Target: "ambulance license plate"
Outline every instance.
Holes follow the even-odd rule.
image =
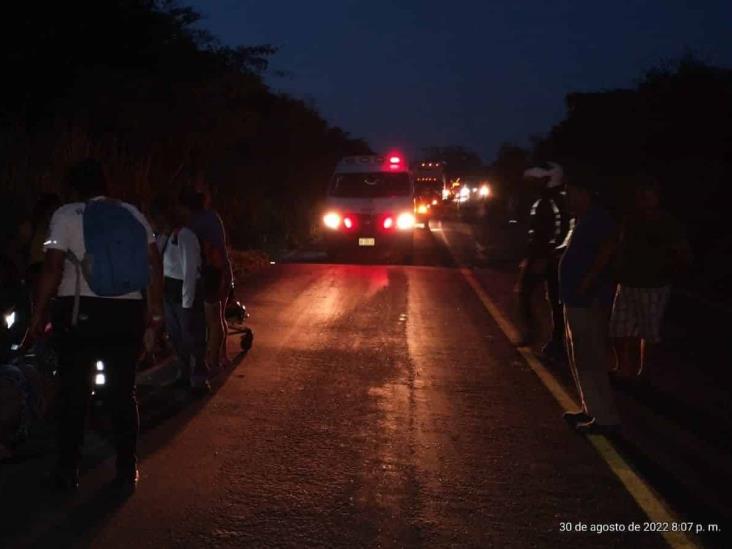
[[[371,246],[371,247],[375,246],[375,238],[359,238],[358,242],[359,246]]]

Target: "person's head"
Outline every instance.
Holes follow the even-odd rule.
[[[202,205],[202,209],[210,209],[212,206],[212,198],[210,188],[206,185],[197,188],[197,193],[201,195],[199,199]]]
[[[162,194],[155,197],[152,201],[149,208],[149,219],[152,227],[155,233],[167,233],[172,227],[174,223],[174,209],[172,201],[168,196]]]
[[[524,172],[524,176],[528,181],[533,183],[538,189],[550,191],[554,190],[559,191],[564,184],[564,170],[560,165],[554,162],[547,162],[543,164],[529,169]]]
[[[179,198],[179,205],[181,209],[181,213],[187,218],[194,214],[202,211],[205,207],[205,194],[193,188],[184,188],[181,192]]]
[[[571,181],[566,184],[567,200],[567,205],[570,211],[575,214],[580,216],[588,210],[592,204],[594,198],[594,194],[593,190],[577,181]]]
[[[639,181],[635,188],[634,193],[633,205],[637,212],[646,213],[652,213],[658,210],[660,206],[660,189],[658,183],[654,178],[646,177]]]
[[[102,166],[100,162],[92,157],[73,164],[67,171],[64,180],[66,185],[80,200],[85,201],[97,196],[105,196],[108,192],[107,180]]]

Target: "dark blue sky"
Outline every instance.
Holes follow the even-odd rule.
[[[331,0],[197,0],[189,2],[204,15],[203,25],[228,45],[270,43],[281,49],[272,61],[272,69],[286,71],[289,77],[268,76],[271,87],[310,100],[328,120],[357,136],[365,138],[378,150],[396,146],[412,152],[425,145],[464,144],[490,161],[503,140],[526,145],[531,134],[542,134],[563,117],[565,93],[631,86],[649,66],[680,57],[689,50],[710,63],[732,67],[732,0],[469,0]]]

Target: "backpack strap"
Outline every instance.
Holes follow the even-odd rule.
[[[71,325],[75,327],[77,325],[78,321],[80,305],[81,280],[82,272],[82,260],[77,257],[71,250],[67,250],[65,255],[68,260],[74,265],[76,277],[75,284],[74,303],[72,312]],[[85,204],[85,211],[91,201],[87,201]],[[83,226],[83,220],[82,222],[82,228]]]
[[[162,247],[160,254],[161,258],[165,257],[164,256],[171,239],[171,235],[167,235],[165,238],[165,241]]]
[[[81,281],[82,272],[81,274],[82,262],[71,250],[67,250],[65,256],[74,266],[76,275],[75,286],[74,300],[71,323],[72,326],[76,326],[78,322],[80,303]]]

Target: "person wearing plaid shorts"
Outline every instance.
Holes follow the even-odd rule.
[[[670,215],[660,208],[659,191],[657,182],[644,178],[636,188],[633,209],[624,222],[619,239],[617,252],[618,268],[617,272],[619,284],[615,295],[610,324],[610,331],[616,358],[615,376],[625,379],[634,379],[647,369],[647,361],[650,348],[661,341],[661,326],[670,294],[672,278],[675,272],[690,262],[691,254],[680,224]]]

